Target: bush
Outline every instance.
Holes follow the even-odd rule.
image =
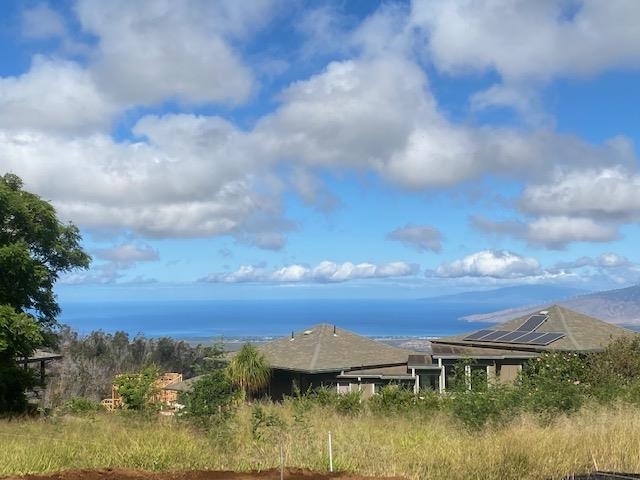
[[[489,385],[485,369],[474,369],[473,359],[466,359],[456,364],[453,371],[453,378],[450,393],[443,401],[443,405],[454,417],[468,428],[474,430],[479,430],[488,423],[495,424],[502,424],[512,419],[521,408],[520,391],[512,386],[500,385]]]
[[[154,393],[153,385],[159,375],[159,370],[155,367],[151,366],[144,369],[139,373],[134,373],[122,374],[115,377],[114,383],[126,409],[135,410],[155,409],[152,400]]]
[[[421,390],[418,395],[416,399],[416,407],[422,412],[426,413],[430,413],[439,410],[443,408],[444,400],[445,397],[438,392],[433,390]]]
[[[588,393],[588,386],[585,381],[588,373],[588,364],[583,356],[573,353],[547,352],[530,361],[526,364],[519,381],[519,386],[525,408],[545,419],[549,419],[559,414],[568,414],[578,411],[583,404]]]
[[[30,356],[34,349],[44,341],[38,324],[33,318],[26,314],[17,312],[15,308],[8,305],[0,305],[0,412],[7,413],[21,413],[27,410],[27,402],[25,391],[32,388],[37,384],[34,370],[30,368],[26,369],[16,363],[16,358]],[[6,253],[0,247],[0,266]],[[2,187],[4,178],[0,175],[0,187]],[[2,287],[0,283],[0,300],[2,292]]]
[[[0,415],[10,414],[23,413],[27,410],[28,403],[25,394],[25,389],[30,389],[37,385],[36,378],[33,369],[25,369],[16,365],[14,359],[11,359],[6,362],[0,356]]]
[[[263,407],[257,404],[252,408],[251,429],[253,439],[259,441],[274,437],[281,436],[286,428],[286,422],[276,413],[268,413]]]
[[[79,415],[104,411],[104,407],[98,402],[93,401],[83,397],[73,397],[65,403],[62,409],[63,413]]]
[[[352,392],[341,394],[337,394],[337,401],[335,406],[338,413],[345,415],[357,415],[361,413],[363,409],[362,396],[360,391],[352,391]]]
[[[591,354],[587,360],[588,370],[587,380],[593,386],[595,394],[600,400],[609,401],[620,395],[625,396],[628,392],[628,387],[635,389],[633,385],[640,376],[640,336],[624,337],[613,340],[603,352]]]
[[[181,415],[195,420],[199,423],[217,423],[226,419],[233,413],[235,403],[238,397],[238,392],[234,392],[233,388],[226,376],[223,370],[216,370],[208,374],[204,375],[194,383],[191,391],[181,394],[180,398],[185,406],[184,410]]]
[[[390,384],[382,387],[377,394],[370,398],[368,403],[372,413],[383,414],[395,413],[394,414],[410,412],[417,404],[418,399],[412,390],[400,385]]]
[[[518,390],[512,387],[496,385],[484,390],[461,390],[454,392],[447,398],[446,405],[453,416],[467,427],[473,430],[481,430],[487,423],[496,424],[503,424],[509,421],[519,412],[521,403]]]
[[[313,402],[322,407],[333,407],[337,405],[340,396],[335,389],[327,386],[323,386],[315,389],[308,393],[307,397],[311,399]]]

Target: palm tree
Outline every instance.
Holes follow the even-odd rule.
[[[248,343],[243,345],[236,355],[232,358],[227,367],[226,373],[231,383],[240,388],[245,398],[249,394],[257,392],[267,386],[271,374],[271,370],[266,357],[253,345]]]

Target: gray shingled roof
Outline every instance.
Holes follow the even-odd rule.
[[[406,364],[409,355],[417,353],[412,351],[393,347],[382,343],[327,324],[318,324],[303,331],[294,333],[293,337],[289,336],[258,346],[261,352],[265,354],[272,368],[310,373],[335,372],[361,367],[371,367]]]
[[[168,390],[180,392],[192,392],[194,383],[203,378],[205,375],[200,375],[178,382],[172,383],[161,388],[164,390]]]
[[[637,335],[637,333],[608,323],[598,319],[557,305],[545,309],[549,318],[535,330],[539,332],[550,332],[565,333],[564,337],[546,346],[517,345],[506,343],[471,341],[464,340],[471,332],[453,336],[445,337],[432,341],[433,348],[440,344],[448,344],[490,348],[494,349],[549,350],[576,351],[582,352],[603,350],[611,340],[624,336]],[[492,327],[495,330],[515,330],[531,316],[526,315]]]

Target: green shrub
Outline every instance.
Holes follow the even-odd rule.
[[[585,396],[583,390],[577,385],[571,383],[563,382],[548,381],[532,389],[529,389],[524,397],[525,402],[524,406],[529,411],[536,414],[544,420],[549,420],[560,414],[570,414],[576,412],[581,408],[585,401]]]
[[[155,393],[153,386],[159,375],[157,367],[151,366],[144,369],[139,373],[130,373],[118,375],[114,380],[114,383],[126,409],[135,410],[139,411],[149,409],[153,410],[155,407],[152,403],[152,398]]]
[[[411,389],[400,385],[390,384],[382,387],[377,394],[371,397],[368,402],[369,407],[373,413],[379,414],[400,413],[407,413],[414,409],[418,402],[418,399]]]
[[[257,404],[253,406],[251,418],[251,432],[254,440],[263,440],[279,436],[282,434],[286,427],[286,422],[276,413],[267,412],[261,405]]]
[[[449,411],[454,417],[468,428],[474,430],[479,430],[487,424],[502,424],[512,419],[521,409],[521,401],[520,390],[511,386],[496,384],[490,386],[487,380],[486,369],[474,368],[473,359],[466,359],[454,365],[453,378],[448,395],[441,400],[441,405]]]
[[[341,394],[337,394],[337,401],[335,405],[336,411],[341,414],[346,415],[357,415],[361,413],[363,409],[362,396],[360,391],[352,391],[352,392]]]
[[[62,410],[64,414],[65,413],[78,415],[99,412],[104,411],[104,407],[98,402],[93,401],[83,397],[74,397],[67,401],[64,405]]]
[[[445,397],[438,392],[433,390],[421,390],[418,395],[416,399],[416,406],[419,411],[423,413],[431,413],[435,411],[441,410],[443,407]]]
[[[595,353],[589,356],[587,360],[588,370],[587,378],[592,385],[596,387],[601,386],[606,386],[608,391],[615,390],[621,387],[635,383],[640,376],[640,336],[624,337],[613,340],[603,352]]]
[[[335,389],[327,386],[323,386],[318,388],[313,391],[311,396],[314,400],[319,406],[334,406],[338,403],[339,395]]]
[[[232,415],[239,396],[239,392],[233,390],[233,386],[228,379],[223,370],[216,370],[203,376],[193,383],[192,390],[181,394],[180,399],[185,406],[180,416],[204,425],[217,424],[224,421]]]
[[[529,361],[524,368],[518,384],[525,408],[529,411],[539,415],[542,419],[549,419],[561,414],[568,414],[578,411],[583,404],[589,392],[588,385],[585,381],[588,374],[588,365],[585,358],[579,354],[559,352],[545,352],[538,357]]]
[[[521,403],[518,390],[507,386],[496,385],[486,389],[474,390],[457,390],[447,397],[446,405],[453,416],[467,427],[473,430],[481,430],[487,423],[496,424],[503,424],[509,421],[519,412]]]

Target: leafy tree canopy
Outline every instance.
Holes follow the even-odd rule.
[[[0,304],[12,307],[15,311],[34,315],[43,326],[48,327],[55,325],[56,317],[60,310],[53,291],[53,287],[60,274],[78,268],[87,268],[91,259],[79,245],[80,235],[75,225],[62,223],[58,220],[54,207],[36,195],[24,190],[21,179],[11,173],[0,177],[0,273]]]
[[[202,376],[194,383],[192,391],[183,393],[181,399],[185,405],[185,415],[198,418],[209,417],[215,417],[221,420],[231,413],[231,406],[236,396],[231,384],[223,370],[218,369]]]
[[[153,397],[157,392],[154,385],[159,376],[160,372],[156,366],[150,366],[137,373],[131,373],[118,375],[114,380],[114,384],[124,404],[125,408],[132,410],[143,410],[147,408],[153,407]]]
[[[77,228],[70,224],[63,224],[57,218],[54,208],[36,195],[23,190],[21,179],[12,173],[0,177],[0,412],[23,410],[26,406],[25,389],[34,385],[34,379],[30,371],[18,366],[18,357],[26,357],[44,343],[44,336],[56,323],[56,317],[60,310],[52,288],[60,273],[89,266],[90,258],[79,245],[80,236]]]

